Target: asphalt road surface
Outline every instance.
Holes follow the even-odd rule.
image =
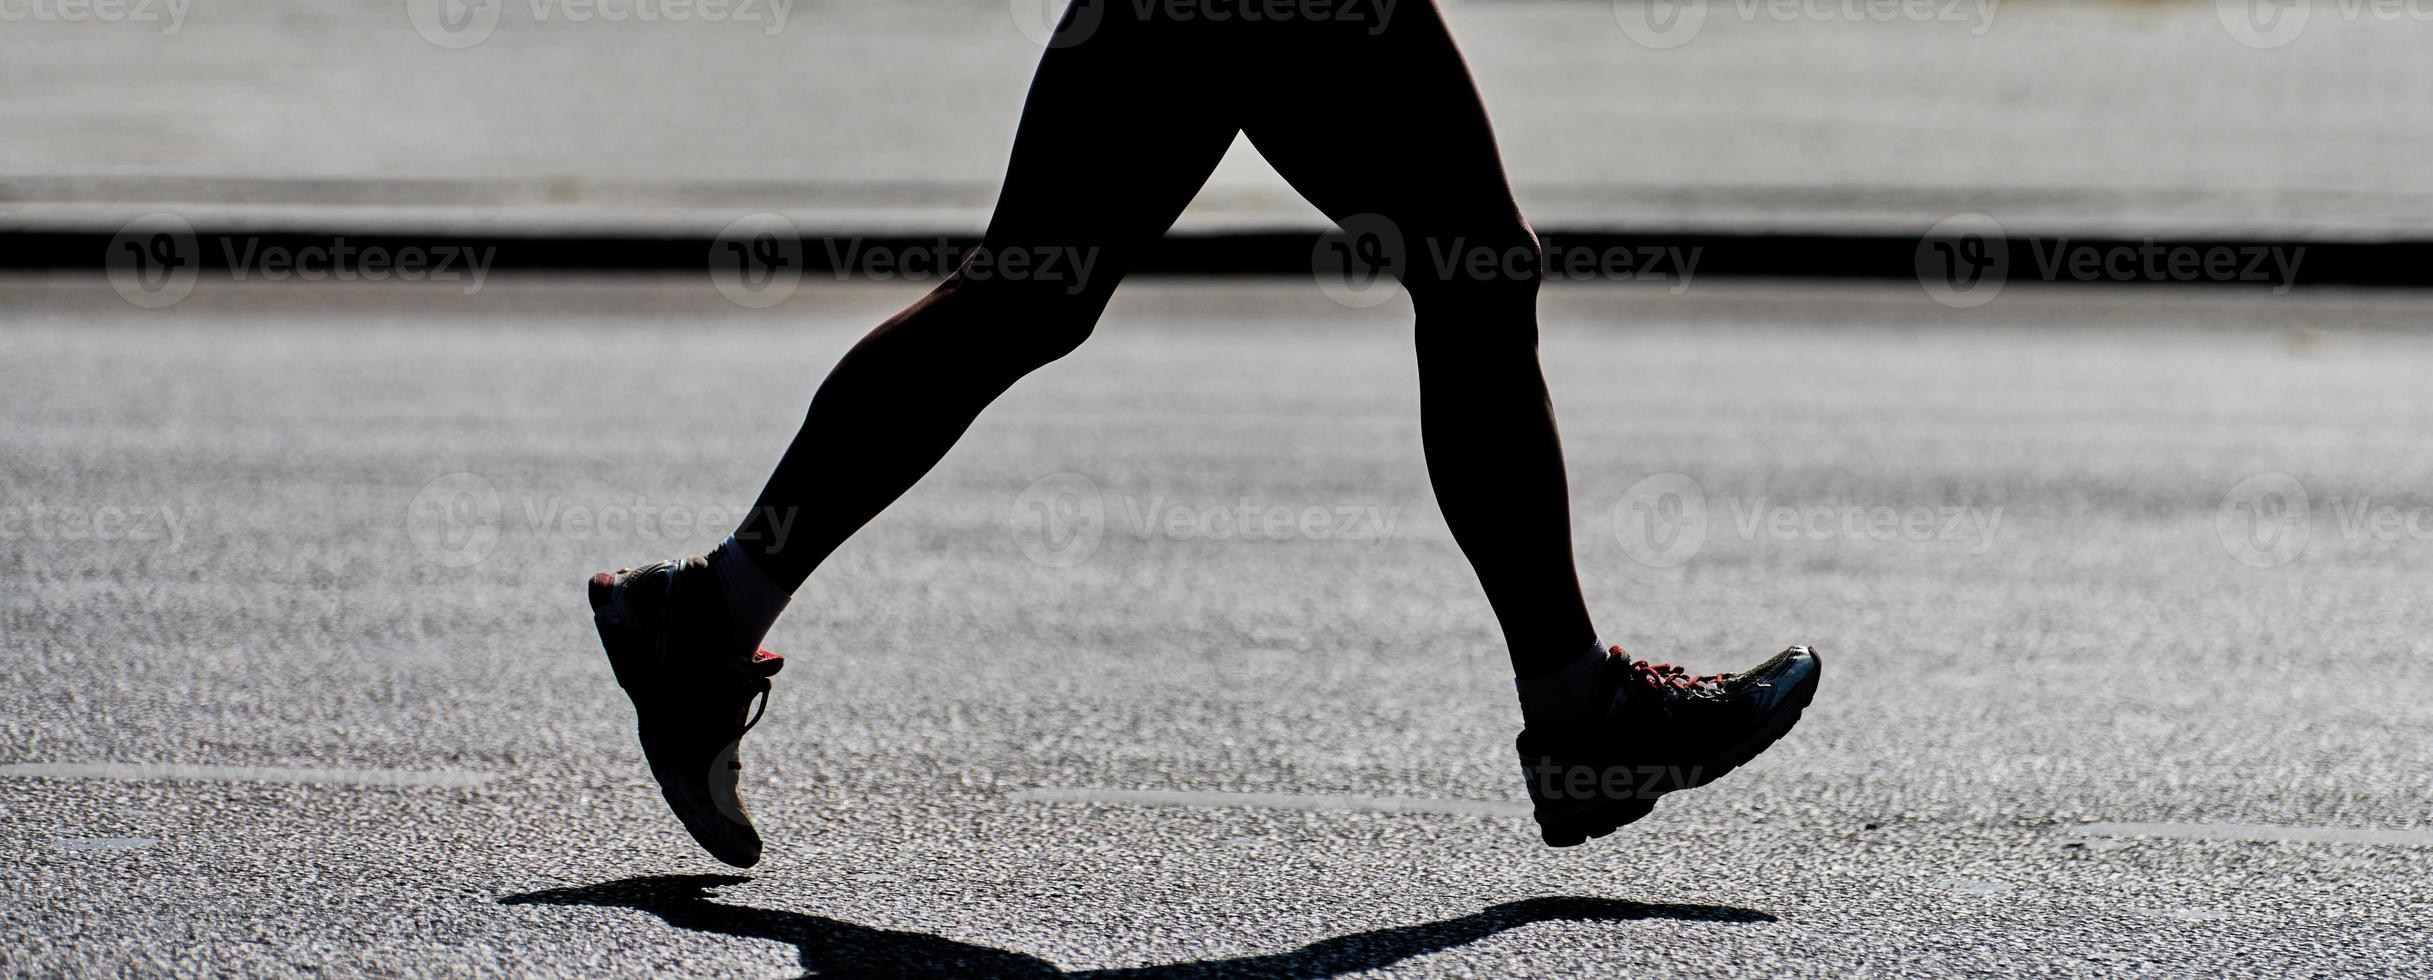
[[[139,310],[93,280],[0,280],[0,963],[0,972],[693,973],[1060,972],[1485,975],[2422,972],[2431,961],[2433,468],[2426,297],[2408,293],[2012,289],[1978,309],[1945,309],[1914,287],[1743,283],[1553,287],[1542,341],[1572,455],[1580,558],[1604,634],[1639,655],[1722,671],[1806,641],[1828,665],[1803,726],[1751,766],[1590,847],[1551,852],[1536,841],[1508,751],[1518,717],[1488,611],[1426,491],[1403,300],[1353,311],[1303,281],[1133,283],[1090,346],[1018,387],[908,499],[834,556],[769,641],[792,661],[744,755],[768,860],[735,876],[686,840],[651,788],[581,602],[587,572],[714,545],[788,438],[813,383],[858,332],[914,294],[903,284],[813,284],[773,309],[742,310],[694,278],[419,285],[207,283],[174,307]]]

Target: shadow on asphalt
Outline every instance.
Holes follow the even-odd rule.
[[[793,944],[807,974],[927,977],[1006,976],[1069,976],[1120,978],[1244,975],[1275,977],[1325,977],[1380,968],[1404,959],[1457,947],[1518,926],[1545,921],[1609,921],[1662,918],[1739,923],[1776,922],[1765,912],[1724,906],[1639,903],[1597,898],[1549,897],[1503,903],[1466,916],[1429,923],[1338,936],[1283,953],[1069,974],[1050,962],[1026,954],[914,932],[879,929],[824,917],[717,902],[710,889],[744,883],[752,879],[731,875],[642,876],[593,885],[526,893],[500,899],[500,904],[620,907],[650,912],[679,928]]]

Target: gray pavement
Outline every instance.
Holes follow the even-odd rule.
[[[0,18],[0,228],[106,227],[163,207],[216,227],[311,224],[326,230],[612,230],[710,234],[744,212],[781,211],[815,234],[976,232],[988,211],[1039,46],[1017,26],[1042,0],[738,0],[724,18],[650,22],[598,12],[658,9],[679,0],[488,0],[498,19],[427,41],[408,11],[440,8],[442,0],[135,0],[117,19]],[[1448,7],[1495,117],[1522,204],[1543,229],[1915,232],[1952,213],[1988,213],[2018,234],[2369,237],[2433,232],[2433,172],[2422,166],[2433,124],[2423,57],[2433,26],[2421,4],[2307,0],[2279,4],[1833,0],[1510,0]],[[1185,229],[1316,226],[1321,219],[1241,144],[1182,223]],[[1279,86],[1276,97],[1340,101],[1349,127],[1375,92],[1298,92]],[[82,0],[11,0],[3,11],[51,9]],[[2287,13],[2264,28],[2235,15]]]
[[[793,661],[746,753],[748,786],[772,848],[744,881],[706,859],[660,809],[579,602],[589,570],[711,545],[784,443],[814,380],[863,327],[912,296],[905,286],[814,284],[772,310],[738,310],[697,279],[497,280],[470,298],[454,286],[203,284],[170,310],[139,310],[88,279],[6,279],[0,294],[0,884],[0,972],[777,974],[898,969],[1476,975],[2419,974],[2431,958],[2427,574],[2433,555],[2419,295],[2011,288],[1985,307],[1951,311],[1912,288],[1743,283],[1550,289],[1543,344],[1572,454],[1581,562],[1606,636],[1638,654],[1717,671],[1808,641],[1828,660],[1823,693],[1800,730],[1753,765],[1600,843],[1556,853],[1536,844],[1507,755],[1517,717],[1488,612],[1426,492],[1403,302],[1347,311],[1304,282],[1132,283],[1091,345],[1013,391],[934,475],[833,559],[769,641]]]

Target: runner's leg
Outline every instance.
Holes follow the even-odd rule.
[[[976,275],[973,262],[864,338],[832,371],[814,397],[802,427],[737,532],[738,542],[775,584],[791,593],[839,545],[925,474],[961,436],[979,412],[1019,378],[1069,352],[1086,339],[1120,278],[1193,197],[1239,130],[1220,97],[1213,45],[1179,25],[1142,21],[1127,3],[1092,4],[1100,21],[1080,42],[1047,50],[1034,76],[997,206],[981,249],[986,254],[1060,255],[1068,272],[1089,263],[1087,278],[1033,279]]]
[[[1562,450],[1536,351],[1537,240],[1512,199],[1488,118],[1461,57],[1433,2],[1400,5],[1382,31],[1367,23],[1301,22],[1276,26],[1273,64],[1288,66],[1263,98],[1244,108],[1244,130],[1265,157],[1310,201],[1340,223],[1357,215],[1380,215],[1398,230],[1405,259],[1400,273],[1414,304],[1424,446],[1431,480],[1450,529],[1476,572],[1503,628],[1517,674],[1528,679],[1579,663],[1597,640],[1579,588],[1571,547],[1570,506]],[[1465,260],[1483,255],[1490,267],[1475,270]]]

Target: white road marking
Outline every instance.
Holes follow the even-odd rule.
[[[2189,840],[2220,840],[2265,842],[2350,843],[2407,846],[2433,846],[2433,831],[2334,827],[2294,827],[2262,825],[2115,822],[2086,824],[2067,828],[2068,833],[2094,837],[2153,837]]]
[[[1990,896],[2007,894],[2015,890],[2014,886],[2007,883],[1959,877],[1945,877],[1933,883],[1934,887],[1959,894],[1986,895]]]
[[[1529,815],[1530,806],[1515,802],[1368,796],[1138,790],[1074,789],[1049,789],[1016,791],[1007,798],[1019,802],[1065,803],[1212,808],[1238,808],[1505,817]]]
[[[491,774],[467,771],[427,771],[376,769],[320,769],[272,767],[126,763],[21,763],[0,765],[0,777],[63,779],[105,779],[125,781],[181,780],[223,782],[283,783],[366,787],[463,788],[478,786],[493,778]]]
[[[68,839],[62,841],[63,846],[72,850],[102,851],[107,850],[132,850],[146,848],[158,843],[157,838],[143,837],[106,837],[102,838]]]

